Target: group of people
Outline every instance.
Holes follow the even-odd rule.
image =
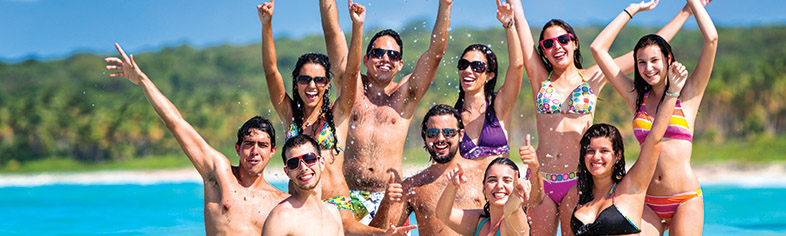
[[[642,37],[631,52],[615,59],[607,51],[623,26],[637,14],[654,8],[659,0],[630,4],[599,34],[590,47],[597,65],[583,68],[578,36],[571,26],[562,20],[550,20],[542,29],[538,42],[533,39],[520,0],[497,1],[497,17],[505,32],[509,59],[502,85],[497,89],[498,65],[495,53],[482,42],[466,47],[457,64],[460,88],[455,105],[434,105],[424,116],[420,134],[432,164],[411,177],[402,176],[402,154],[407,131],[417,106],[434,79],[448,44],[452,0],[441,0],[428,49],[419,58],[411,73],[394,82],[403,65],[403,42],[396,31],[388,29],[376,33],[362,50],[365,7],[349,0],[348,7],[353,26],[349,46],[339,25],[336,0],[319,0],[319,4],[327,54],[307,53],[299,57],[292,74],[292,91],[288,94],[278,67],[271,22],[275,4],[273,0],[257,6],[262,29],[262,61],[270,100],[284,126],[285,141],[281,153],[285,173],[289,178],[289,193],[282,192],[266,181],[262,172],[277,150],[275,129],[269,120],[258,116],[249,119],[237,132],[236,150],[240,163],[234,167],[225,156],[210,146],[194,129],[119,45],[115,45],[121,57],[105,58],[111,77],[124,77],[143,88],[146,97],[171,132],[204,180],[206,233],[210,235],[402,235],[417,227],[420,235],[556,235],[559,224],[565,235],[607,235],[630,234],[662,235],[665,230],[676,235],[701,235],[703,219],[703,204],[700,187],[690,165],[693,124],[712,69],[717,46],[717,31],[704,7],[711,0],[687,0],[686,6],[659,32]],[[623,141],[617,128],[608,124],[593,124],[597,95],[608,81],[625,100],[633,114],[634,133],[642,146],[636,163],[626,172]],[[537,149],[531,145],[529,134],[519,150],[522,168],[509,158],[512,113],[519,95],[525,70],[529,79],[537,120]],[[691,74],[676,59],[668,42],[693,14],[704,37],[700,58]],[[332,87],[339,96],[331,103],[328,95]],[[418,225],[410,225],[409,216],[414,212]],[[361,63],[368,71],[361,75]],[[634,71],[634,79],[625,75]]]

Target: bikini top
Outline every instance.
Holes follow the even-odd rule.
[[[321,124],[320,125],[319,132],[317,133],[315,138],[321,149],[333,149],[337,142],[334,135],[325,119],[325,115],[324,113],[320,115]],[[298,135],[297,124],[293,121],[290,125],[286,134],[286,141],[290,138]],[[341,151],[344,151],[339,147],[338,149]]]
[[[478,236],[479,232],[482,227],[489,219],[490,218],[485,218],[479,223],[476,229],[475,236]],[[496,234],[496,236],[501,236],[499,227]]]
[[[582,81],[571,93],[568,98],[568,111],[562,111],[562,103],[563,99],[557,91],[551,84],[550,79],[552,72],[550,72],[549,76],[542,86],[537,95],[536,104],[536,111],[541,114],[571,113],[572,114],[592,114],[595,105],[596,97],[592,89],[579,71]]]
[[[612,205],[603,210],[597,217],[593,223],[585,224],[580,220],[575,217],[575,206],[571,217],[571,230],[576,236],[605,235],[615,235],[639,233],[641,232],[640,228],[635,225],[632,221],[622,214],[614,204],[614,191],[616,187],[616,182],[608,194],[612,197]]]
[[[692,142],[692,134],[682,109],[681,106],[680,100],[678,99],[674,108],[673,113],[668,126],[664,135],[664,138],[679,139],[686,140]],[[644,96],[642,103],[636,113],[633,123],[633,132],[640,144],[644,142],[652,127],[653,117],[649,116],[646,111],[646,104],[649,93],[648,91]]]
[[[462,157],[466,159],[475,159],[479,157],[496,155],[500,155],[508,152],[510,149],[503,129],[501,126],[493,108],[489,104],[487,100],[486,103],[487,109],[484,117],[484,121],[478,141],[477,146],[465,132],[459,149]]]

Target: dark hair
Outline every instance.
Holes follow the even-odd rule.
[[[605,137],[611,141],[614,154],[615,157],[619,157],[619,160],[613,166],[612,180],[616,183],[620,182],[626,173],[625,166],[624,146],[622,137],[618,129],[612,125],[604,123],[599,123],[589,127],[580,140],[580,152],[578,169],[577,171],[578,181],[577,185],[579,198],[579,204],[584,204],[593,200],[594,198],[592,189],[594,188],[593,178],[586,167],[584,157],[592,139]]]
[[[507,158],[503,157],[498,157],[492,161],[487,167],[484,173],[483,183],[485,186],[485,182],[487,179],[487,175],[489,170],[493,165],[497,164],[501,164],[506,165],[510,167],[514,170],[515,170],[517,174],[516,178],[520,178],[520,172],[518,166],[511,160]],[[482,212],[481,217],[490,217],[490,206],[488,201],[486,198],[486,202],[483,209],[483,214]]]
[[[396,42],[400,48],[399,51],[403,56],[403,43],[398,33],[395,31],[391,29],[385,29],[375,34],[370,40],[367,46],[366,56],[367,55],[368,55],[373,47],[374,42],[379,38],[383,36],[389,36],[393,38]]]
[[[574,51],[574,65],[579,69],[583,69],[582,62],[582,57],[580,51],[580,42],[578,37],[574,29],[567,23],[562,20],[558,19],[552,19],[544,25],[539,38],[538,42],[536,42],[538,52],[548,72],[553,72],[553,67],[546,56],[543,49],[540,45],[539,42],[543,40],[545,30],[552,26],[558,26],[562,28],[566,31],[574,36],[573,39],[576,43],[576,47]]]
[[[650,46],[655,45],[659,47],[663,56],[663,60],[667,60],[667,66],[670,66],[675,59],[672,49],[667,41],[660,36],[655,34],[650,34],[642,37],[635,46],[633,51],[634,53],[634,74],[634,90],[637,94],[636,104],[635,108],[638,109],[643,102],[644,96],[646,93],[652,90],[652,86],[645,81],[641,76],[637,65],[637,61],[638,50]],[[666,90],[667,92],[670,85],[668,78],[668,67],[661,72],[665,72],[667,77],[666,82]],[[665,94],[660,97],[661,102],[664,98]]]
[[[268,134],[270,138],[270,142],[271,148],[276,147],[275,130],[273,126],[270,121],[260,116],[255,116],[248,120],[238,129],[237,134],[237,138],[236,145],[240,145],[243,141],[245,136],[250,134],[252,129],[257,129]]]
[[[433,116],[444,115],[452,115],[457,121],[459,130],[465,129],[459,112],[455,109],[445,104],[437,104],[439,105],[432,106],[424,117],[422,121],[421,134],[422,139],[425,141],[425,131],[427,128],[427,123],[429,119]]]
[[[305,144],[310,144],[315,150],[317,155],[321,155],[319,154],[320,149],[318,143],[310,136],[305,134],[302,134],[289,138],[285,143],[282,149],[281,157],[283,162],[286,162],[287,158],[287,153],[290,149],[298,147]]]
[[[330,72],[330,64],[329,59],[326,55],[319,53],[307,53],[300,56],[292,73],[293,83],[293,103],[291,103],[291,108],[293,112],[293,119],[295,123],[298,134],[303,133],[302,126],[303,126],[304,106],[302,99],[299,95],[297,88],[296,80],[300,73],[301,68],[308,63],[312,63],[320,65],[324,68],[326,72],[325,76],[328,80],[332,80],[332,75]],[[329,126],[331,132],[336,136],[336,132],[333,115],[331,111],[331,105],[329,97],[330,87],[327,88],[322,97],[322,105],[319,112],[325,116],[325,121]],[[339,154],[338,144],[334,145],[334,152]]]
[[[486,101],[489,103],[489,108],[486,109],[492,109],[495,94],[495,88],[497,80],[498,70],[497,59],[495,54],[488,46],[480,44],[472,44],[465,49],[462,54],[460,58],[463,58],[465,54],[471,51],[478,51],[482,52],[485,56],[487,62],[486,65],[487,67],[485,72],[488,73],[494,72],[494,76],[490,79],[488,79],[484,85],[484,93]],[[464,99],[465,93],[462,87],[458,85],[459,89],[459,96],[454,106],[454,108],[460,111],[463,109]],[[490,113],[486,112],[488,114]]]

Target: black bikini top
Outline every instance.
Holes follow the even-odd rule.
[[[575,217],[575,206],[571,218],[571,230],[576,236],[607,235],[615,235],[639,233],[641,232],[640,228],[638,227],[619,211],[614,204],[614,197],[613,193],[616,186],[616,182],[609,193],[612,198],[612,205],[603,210],[596,218],[595,222],[589,224],[585,224],[580,220]]]

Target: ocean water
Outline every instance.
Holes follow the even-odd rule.
[[[166,183],[145,185],[132,184],[126,185],[49,185],[26,187],[0,187],[0,235],[197,235],[204,235],[203,210],[203,189],[200,183]],[[704,235],[786,235],[786,189],[781,187],[726,185],[715,184],[703,186],[705,205],[705,216]],[[282,183],[276,183],[277,188],[285,189],[286,185]]]

